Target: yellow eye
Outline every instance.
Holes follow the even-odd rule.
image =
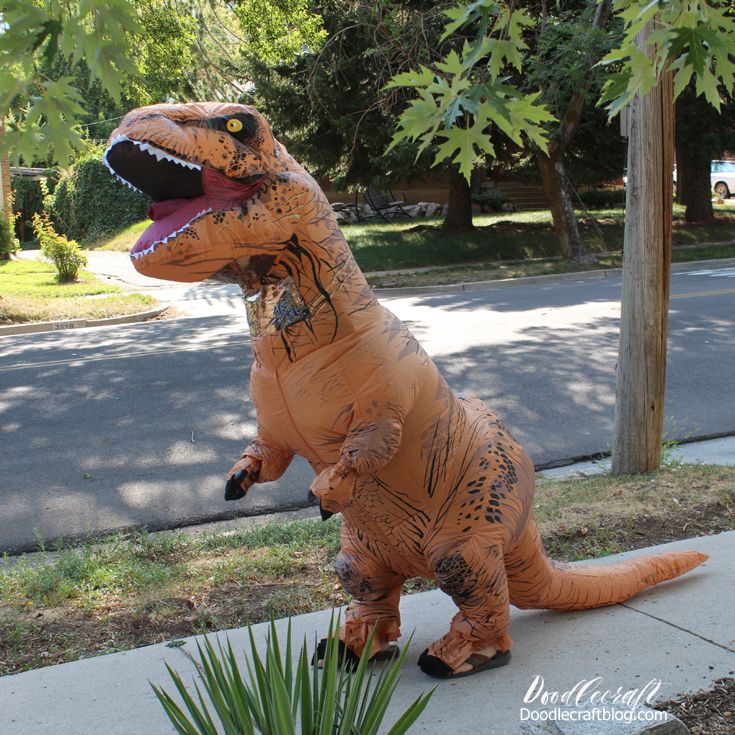
[[[228,119],[226,125],[228,131],[231,133],[235,133],[239,132],[243,129],[243,125],[242,121],[236,118]]]

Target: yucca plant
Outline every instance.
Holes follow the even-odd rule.
[[[186,713],[167,692],[153,684],[152,688],[179,735],[297,735],[376,735],[399,680],[398,674],[408,649],[380,668],[369,662],[373,639],[372,633],[355,670],[340,666],[338,640],[339,619],[331,618],[323,669],[311,666],[306,639],[302,645],[296,666],[292,662],[292,632],[289,620],[284,656],[275,625],[271,624],[264,657],[258,652],[253,633],[249,627],[249,653],[245,656],[246,676],[242,675],[229,639],[224,647],[218,640],[216,648],[206,636],[203,645],[197,641],[199,660],[195,662],[202,687],[194,680],[196,698],[188,692],[179,674],[167,664],[167,668],[184,705]],[[422,693],[403,713],[388,731],[388,735],[401,735],[408,731],[426,707],[433,690],[427,694]]]

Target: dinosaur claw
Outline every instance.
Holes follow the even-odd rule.
[[[246,493],[241,486],[241,482],[245,479],[246,475],[245,470],[240,470],[230,478],[228,480],[226,484],[224,497],[226,501],[234,500],[238,500],[245,497]]]

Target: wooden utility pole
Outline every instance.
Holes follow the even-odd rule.
[[[674,128],[673,86],[671,72],[663,74],[656,87],[644,96],[635,96],[628,113],[628,157],[621,322],[612,469],[614,475],[654,471],[659,467],[663,428],[670,271],[671,267]],[[650,23],[639,36],[639,47],[643,48],[654,25]]]

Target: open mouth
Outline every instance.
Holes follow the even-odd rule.
[[[154,202],[148,211],[153,223],[144,231],[131,250],[131,257],[138,258],[151,253],[161,244],[170,240],[184,231],[197,220],[212,212],[235,207],[253,196],[262,186],[265,176],[261,174],[235,179],[182,158],[150,143],[131,139],[124,135],[117,135],[111,140],[102,160],[114,175],[129,187],[150,197]]]

